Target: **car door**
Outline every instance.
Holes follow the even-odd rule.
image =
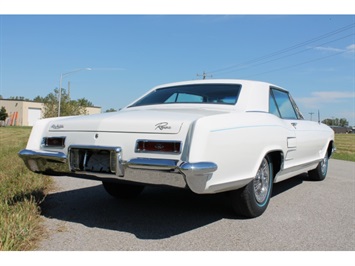
[[[283,156],[285,156],[284,168],[299,168],[306,164],[314,159],[314,145],[317,144],[317,136],[313,133],[317,132],[309,125],[310,121],[306,121],[304,120],[295,103],[287,91],[276,88],[270,88],[270,112],[281,118],[284,122],[285,126],[289,131],[287,139],[287,153]]]

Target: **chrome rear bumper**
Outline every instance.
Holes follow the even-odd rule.
[[[68,150],[68,156],[61,152],[38,151],[25,149],[20,151],[18,155],[22,158],[27,167],[34,172],[48,175],[65,176],[69,176],[89,179],[121,181],[136,182],[146,184],[165,185],[183,188],[188,186],[195,192],[200,193],[203,191],[207,181],[212,174],[217,170],[217,165],[212,162],[201,162],[195,163],[183,162],[175,160],[140,158],[134,158],[127,161],[122,160],[122,149],[118,147],[86,146],[71,146]],[[109,153],[106,165],[108,170],[103,172],[99,171],[95,168],[88,169],[86,159],[86,150],[95,152],[103,150]]]

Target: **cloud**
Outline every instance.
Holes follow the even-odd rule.
[[[351,44],[344,48],[340,48],[330,47],[331,46],[326,47],[320,46],[314,47],[315,50],[326,52],[336,52],[338,53],[343,52],[354,53],[355,51],[355,44]]]
[[[347,45],[346,49],[349,53],[350,52],[354,53],[355,51],[355,44],[352,44],[348,46]]]
[[[343,52],[346,50],[337,48],[329,47],[316,47],[313,49],[321,51],[334,52]]]
[[[321,104],[338,103],[346,102],[347,100],[355,98],[355,92],[345,91],[320,91],[316,92],[312,92],[310,97],[297,98],[297,102],[298,102],[304,105],[305,107],[310,108],[318,108]]]
[[[322,101],[332,101],[346,98],[346,99],[350,98],[354,98],[355,96],[354,92],[348,92],[330,91],[321,91],[319,92],[314,92],[312,93],[313,97],[317,98]]]

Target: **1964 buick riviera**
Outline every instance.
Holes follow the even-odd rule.
[[[309,177],[314,180],[322,180],[326,177],[329,158],[333,152],[334,136],[332,129],[321,123],[304,120],[302,115],[288,91],[269,83],[243,80],[215,80],[211,79],[172,83],[156,87],[131,104],[117,112],[86,116],[50,118],[41,120],[34,126],[26,148],[18,153],[28,168],[34,172],[49,175],[60,175],[101,180],[108,193],[117,198],[126,198],[139,195],[146,185],[165,185],[189,189],[198,194],[227,192],[234,210],[240,215],[248,217],[257,217],[265,211],[270,200],[273,184],[302,173],[308,172]]]

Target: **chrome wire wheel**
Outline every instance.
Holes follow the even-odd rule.
[[[232,206],[235,212],[238,214],[248,218],[254,218],[260,216],[266,210],[270,200],[273,184],[273,164],[271,155],[266,155],[262,161],[253,180],[244,187],[237,190],[231,191],[229,193],[231,197],[232,201]]]
[[[258,204],[263,205],[267,200],[269,195],[270,185],[270,171],[268,162],[266,158],[264,158],[262,162],[254,179],[253,184],[255,198]]]
[[[308,177],[309,175],[310,180],[316,181],[320,181],[324,180],[327,174],[329,163],[329,158],[328,154],[325,154],[325,155],[318,164],[316,168],[308,172]]]
[[[326,155],[321,162],[320,165],[321,172],[322,176],[326,176],[328,167],[328,156]]]

